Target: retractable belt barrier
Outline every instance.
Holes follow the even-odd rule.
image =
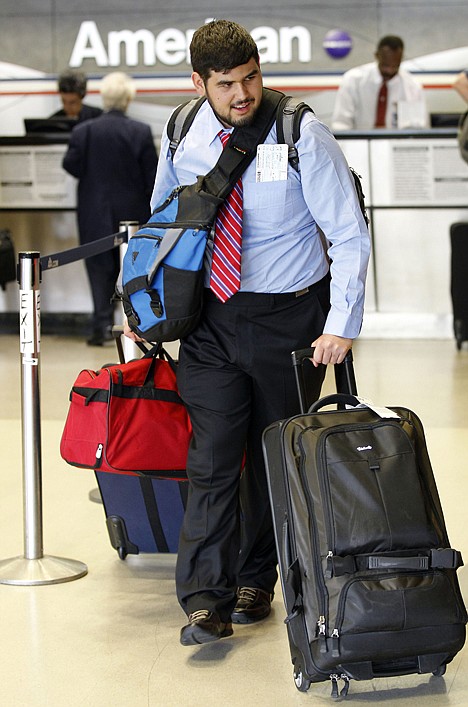
[[[49,270],[89,257],[100,254],[128,242],[128,229],[125,227],[125,231],[121,231],[98,240],[87,243],[71,249],[46,256],[40,258],[40,266],[42,272]]]
[[[24,555],[0,561],[0,583],[16,585],[37,585],[54,584],[73,580],[87,575],[88,567],[80,561],[43,554],[41,433],[39,377],[40,353],[40,286],[42,273],[73,262],[102,253],[125,244],[138,228],[138,222],[121,222],[119,232],[68,250],[42,257],[38,251],[19,252],[18,257],[19,307],[20,329],[20,352],[22,360],[21,375],[23,473]]]

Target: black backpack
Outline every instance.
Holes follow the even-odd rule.
[[[291,96],[284,95],[277,106],[276,120],[277,140],[278,144],[288,144],[288,161],[296,171],[300,171],[298,154],[296,144],[300,136],[300,123],[305,112],[315,112],[309,105]],[[196,115],[206,99],[202,97],[196,97],[176,108],[168,121],[167,130],[172,160],[181,141],[187,133]],[[351,166],[350,171],[353,177],[356,191],[362,213],[368,226],[369,222],[365,205],[365,197],[362,187],[361,178]]]

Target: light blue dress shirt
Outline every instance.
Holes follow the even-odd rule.
[[[256,182],[256,162],[252,162],[242,176],[244,198],[241,283],[241,292],[282,293],[298,291],[322,279],[330,268],[317,226],[321,228],[329,243],[328,256],[331,261],[331,308],[323,332],[354,339],[360,331],[363,313],[365,281],[370,249],[370,238],[356,195],[354,184],[345,158],[337,142],[327,127],[311,113],[305,113],[301,123],[301,134],[297,144],[300,167],[300,175],[288,164],[288,179],[283,181]],[[166,128],[163,133],[158,168],[151,203],[152,210],[159,205],[175,186],[194,183],[197,177],[210,171],[219,157],[222,147],[218,134],[222,127],[209,105],[205,102],[171,161]],[[274,125],[264,143],[276,144],[276,129]],[[206,287],[210,278],[207,273]]]

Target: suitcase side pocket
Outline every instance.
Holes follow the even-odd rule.
[[[437,570],[427,572],[414,573],[363,575],[352,578],[343,585],[338,604],[336,616],[329,626],[333,659],[345,662],[352,653],[353,661],[379,660],[391,658],[395,654],[402,656],[423,655],[433,651],[436,644],[440,653],[454,654],[463,646],[465,631],[465,613],[446,571]]]

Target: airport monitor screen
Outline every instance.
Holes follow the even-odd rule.
[[[64,117],[53,117],[49,118],[24,118],[24,126],[26,134],[51,133],[61,133],[65,134],[70,132],[77,123],[76,119]]]

